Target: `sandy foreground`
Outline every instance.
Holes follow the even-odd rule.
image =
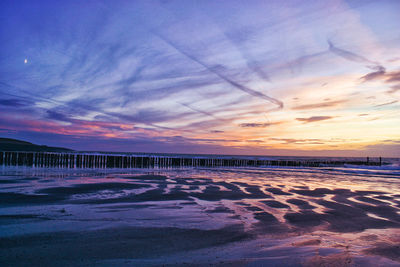
[[[400,266],[400,175],[394,172],[365,171],[334,169],[290,169],[278,168],[262,169],[248,168],[234,169],[144,170],[116,170],[107,172],[95,170],[52,170],[3,168],[0,172],[0,266],[224,266]]]

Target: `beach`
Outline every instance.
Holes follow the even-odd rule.
[[[374,169],[328,168],[209,168],[105,170],[87,169],[76,170],[3,167],[1,171],[0,188],[0,262],[2,266],[94,266],[190,266],[400,266],[400,196],[399,171]]]
[[[265,1],[158,0],[154,1],[22,1],[2,0],[0,4],[1,31],[0,78],[0,267],[45,266],[201,266],[248,267],[261,266],[298,267],[400,266],[400,1],[325,0]]]

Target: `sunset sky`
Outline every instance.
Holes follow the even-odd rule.
[[[0,6],[0,136],[20,139],[40,144],[62,146],[80,150],[225,154],[278,155],[374,156],[400,157],[400,1],[337,0],[319,1],[124,1],[17,1],[2,0]]]

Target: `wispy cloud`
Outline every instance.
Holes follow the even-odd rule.
[[[272,122],[268,122],[264,123],[243,123],[239,124],[240,127],[245,128],[264,128],[274,125],[281,124],[281,122],[276,122],[270,123]]]
[[[270,78],[266,70],[265,66],[263,66],[256,60],[253,57],[249,52],[249,49],[246,48],[244,42],[247,38],[242,35],[246,34],[242,32],[228,32],[224,32],[225,35],[237,49],[245,60],[248,67],[250,69],[259,77],[263,80],[269,82],[270,82]]]
[[[396,143],[400,144],[400,140],[395,140],[387,139],[389,140],[384,140],[381,142],[390,143]]]
[[[319,121],[328,120],[333,118],[335,117],[329,116],[310,116],[312,117],[304,118],[296,118],[296,120],[301,121],[305,123],[310,123]]]
[[[397,100],[393,100],[395,101],[392,101],[376,105],[373,107],[380,107],[389,105],[394,104],[400,102]]]
[[[348,101],[346,100],[335,100],[333,101],[329,101],[318,103],[309,104],[305,104],[293,107],[292,109],[295,110],[301,110],[318,109],[332,107],[334,107],[344,103]]]
[[[377,80],[381,80],[387,83],[391,83],[400,82],[400,71],[394,71],[388,72],[384,67],[380,66],[379,66],[377,71],[370,73],[360,78],[365,82]]]
[[[158,32],[153,30],[153,33],[180,53],[186,57],[197,63],[202,66],[210,72],[216,75],[224,81],[236,88],[242,91],[251,95],[268,101],[276,105],[280,108],[283,108],[284,105],[282,101],[271,97],[263,93],[250,88],[237,82],[233,80],[221,71],[220,68],[214,66],[214,67],[209,66],[205,63],[193,55],[187,52],[179,46]]]
[[[388,84],[395,84],[390,86],[391,89],[385,91],[389,94],[391,94],[395,93],[400,90],[400,71],[386,71],[386,69],[382,67],[376,71],[368,74],[360,78],[363,82],[376,81],[381,81]]]
[[[387,73],[387,78],[386,82],[400,82],[400,71],[392,71],[394,72]]]
[[[395,93],[399,91],[400,91],[400,84],[398,85],[391,86],[391,89],[387,91],[388,93],[393,94],[391,93]]]
[[[199,113],[213,118],[217,120],[224,121],[224,119],[222,118],[220,118],[209,112],[205,111],[195,108],[188,104],[182,103],[178,103],[181,104],[183,106],[187,107],[189,109]]]
[[[276,141],[278,141],[282,143],[289,144],[323,144],[325,143],[324,140],[316,138],[306,139],[285,138],[269,138],[269,140]]]
[[[13,98],[15,99],[0,99],[0,105],[5,106],[17,108],[21,107],[30,106],[33,104],[31,101],[27,101],[22,99],[17,99]]]
[[[380,64],[376,62],[370,60],[365,57],[352,52],[335,46],[333,44],[330,40],[328,40],[329,50],[333,53],[341,57],[350,61],[362,63],[366,63],[375,65],[380,66]]]
[[[364,76],[361,77],[361,80],[364,82],[377,79],[385,76],[386,72],[386,69],[384,67],[380,66],[378,66],[376,71],[369,73]]]

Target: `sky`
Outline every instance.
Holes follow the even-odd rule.
[[[2,0],[0,6],[0,137],[14,138],[41,144],[66,147],[78,150],[138,152],[314,156],[369,156],[400,157],[400,1],[395,0],[257,1],[166,0],[154,1],[34,1]]]

